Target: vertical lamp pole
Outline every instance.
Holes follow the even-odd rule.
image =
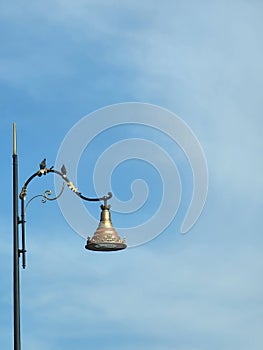
[[[85,248],[89,250],[100,251],[113,251],[122,250],[127,247],[125,240],[120,238],[112,225],[110,213],[110,206],[106,203],[112,196],[112,192],[108,192],[108,195],[98,198],[91,198],[84,196],[68,178],[66,174],[66,168],[63,164],[60,171],[56,170],[52,167],[48,168],[46,165],[46,158],[41,162],[39,170],[31,175],[24,184],[19,195],[18,192],[18,165],[17,144],[16,125],[14,122],[13,127],[13,301],[14,341],[14,350],[21,350],[20,314],[20,278],[19,259],[22,255],[22,264],[23,270],[26,266],[26,261],[25,256],[26,252],[25,245],[25,217],[27,205],[35,198],[42,197],[42,202],[57,200],[62,194],[66,184],[70,190],[82,200],[93,202],[103,201],[103,205],[101,205],[101,215],[99,224],[97,229],[92,237],[87,237],[87,241]],[[26,195],[28,186],[33,179],[41,177],[50,173],[60,176],[63,182],[61,192],[54,198],[47,198],[51,194],[51,190],[46,190],[43,195],[37,195],[33,197],[25,204]],[[20,199],[21,205],[21,216],[19,216],[18,209],[18,199]],[[21,224],[21,239],[22,249],[19,248],[20,243],[19,228]]]
[[[13,317],[14,325],[14,350],[21,350],[20,329],[20,283],[19,260],[19,246],[18,223],[19,220],[18,215],[18,169],[17,148],[16,129],[16,125],[14,122],[13,127],[13,303],[14,313]]]

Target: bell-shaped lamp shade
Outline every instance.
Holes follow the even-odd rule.
[[[111,220],[110,210],[110,206],[101,205],[101,216],[99,225],[92,238],[88,236],[87,242],[85,248],[89,250],[98,251],[115,251],[124,249],[127,247],[125,239],[121,239],[118,235],[113,226]]]

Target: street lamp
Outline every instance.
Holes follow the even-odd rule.
[[[61,177],[63,181],[62,189],[56,197],[50,199],[47,195],[51,194],[49,190],[45,191],[42,197],[44,197],[43,201],[50,200],[57,200],[62,194],[66,185],[82,200],[93,202],[103,201],[101,208],[101,215],[98,227],[93,236],[87,238],[86,249],[96,251],[116,251],[125,249],[127,246],[125,240],[120,238],[112,225],[110,211],[110,205],[106,202],[113,196],[110,191],[107,196],[96,198],[90,198],[81,194],[72,182],[68,179],[65,165],[62,165],[61,169],[57,170],[52,167],[48,168],[46,165],[46,158],[41,162],[38,170],[27,179],[22,188],[20,194],[18,194],[18,163],[17,146],[16,125],[14,122],[13,127],[13,293],[14,323],[14,350],[21,350],[20,317],[20,270],[19,260],[22,256],[22,268],[26,268],[25,230],[25,220],[26,208],[30,201],[40,195],[35,196],[28,201],[26,206],[25,202],[28,186],[33,179],[52,173]],[[19,228],[21,225],[21,249],[19,246]],[[19,216],[18,205],[19,199],[21,203],[21,211]]]

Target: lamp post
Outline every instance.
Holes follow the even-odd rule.
[[[113,196],[110,191],[107,196],[96,198],[90,198],[81,194],[72,182],[68,179],[65,165],[62,165],[61,169],[57,170],[52,167],[48,168],[46,165],[46,158],[41,162],[38,170],[27,179],[19,195],[18,190],[18,165],[17,144],[16,125],[14,122],[13,127],[13,302],[14,340],[14,350],[21,350],[20,312],[20,258],[22,258],[22,267],[24,270],[26,266],[25,229],[25,218],[27,205],[35,198],[41,196],[43,197],[43,203],[47,200],[57,200],[62,194],[66,185],[81,199],[86,201],[95,202],[103,201],[101,208],[101,215],[99,224],[97,229],[92,237],[88,237],[85,247],[86,249],[96,251],[113,251],[122,250],[127,247],[125,240],[120,238],[112,225],[110,211],[110,205],[106,202]],[[28,185],[34,179],[50,173],[60,176],[63,181],[62,189],[57,197],[51,198],[47,197],[52,193],[48,190],[42,195],[38,195],[33,197],[25,204]],[[21,206],[19,215],[18,205],[19,199]],[[20,240],[20,226],[21,228],[21,249],[19,244]]]

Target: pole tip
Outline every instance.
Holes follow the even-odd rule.
[[[14,121],[13,126],[13,155],[17,155],[17,137],[16,128],[16,124]]]

